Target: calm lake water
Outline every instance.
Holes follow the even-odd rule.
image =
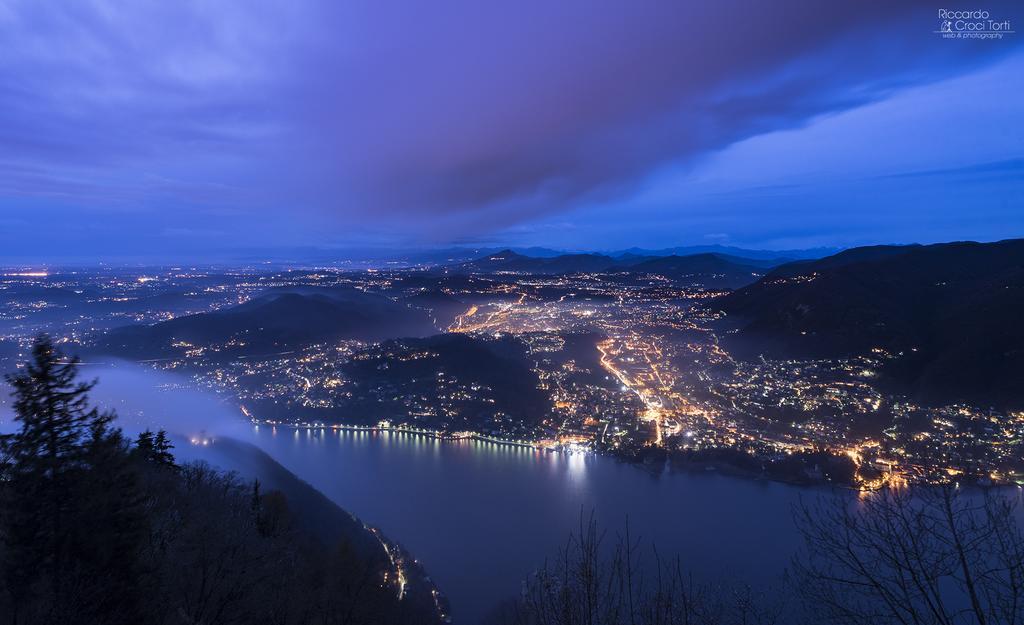
[[[410,549],[452,601],[454,620],[464,624],[476,623],[499,602],[518,593],[523,579],[554,555],[580,523],[580,515],[593,513],[612,538],[629,523],[631,535],[640,537],[646,546],[656,543],[660,554],[680,554],[685,566],[706,579],[737,578],[756,585],[777,582],[799,542],[792,519],[792,507],[801,497],[814,498],[827,491],[713,475],[668,472],[657,476],[639,468],[596,455],[552,453],[472,441],[441,441],[412,434],[273,428],[263,426],[253,431],[251,440],[334,501]]]

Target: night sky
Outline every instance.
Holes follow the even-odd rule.
[[[392,2],[388,0],[76,1],[0,0],[0,258],[13,259],[210,258],[303,249],[532,245],[593,250],[714,244],[774,249],[1024,237],[1024,3],[997,1],[949,8],[982,9],[1019,32],[995,40],[947,39],[938,34],[942,4],[901,1],[559,0]]]

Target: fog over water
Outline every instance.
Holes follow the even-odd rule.
[[[127,432],[133,433],[147,429],[164,429],[171,434],[188,438],[204,432],[211,436],[227,436],[242,438],[249,432],[250,426],[243,418],[238,406],[231,401],[218,397],[214,392],[197,389],[190,379],[179,374],[157,371],[124,361],[117,361],[113,365],[100,367],[83,367],[82,377],[95,377],[100,381],[90,394],[94,401],[100,407],[117,411],[118,425]]]
[[[164,429],[171,434],[187,438],[204,431],[212,435],[243,437],[249,430],[249,424],[244,421],[237,406],[220,398],[214,393],[198,389],[190,379],[178,374],[161,372],[129,362],[116,360],[111,363],[102,365],[84,365],[80,367],[79,381],[98,380],[97,384],[89,393],[92,404],[103,410],[114,410],[117,415],[116,425],[129,434],[135,434],[146,429]],[[8,384],[3,382],[0,386],[0,428],[8,432],[13,426]]]

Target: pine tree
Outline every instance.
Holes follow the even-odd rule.
[[[75,537],[72,559],[76,565],[78,595],[75,599],[77,615],[85,622],[101,622],[109,624],[133,625],[141,621],[143,599],[150,579],[141,562],[142,546],[149,536],[149,522],[146,509],[146,499],[140,486],[140,475],[129,453],[130,443],[119,429],[102,426],[94,428],[86,445],[86,461],[88,467],[77,484],[78,504],[72,533]]]
[[[5,376],[13,390],[15,418],[21,425],[20,431],[4,440],[3,447],[16,471],[22,473],[33,472],[52,485],[58,483],[63,475],[76,469],[81,462],[84,442],[94,428],[110,424],[113,414],[101,412],[88,404],[88,393],[96,382],[77,382],[78,358],[66,358],[56,349],[48,336],[40,335],[33,344],[32,357],[23,372]]]
[[[177,468],[171,449],[174,447],[165,430],[161,429],[155,434],[148,429],[139,434],[131,454],[145,462],[166,468]]]
[[[133,454],[137,456],[143,460],[148,461],[152,459],[154,451],[154,435],[151,430],[147,429],[138,435],[133,452]]]
[[[120,431],[109,428],[114,416],[89,405],[88,393],[95,383],[77,381],[77,358],[66,358],[46,335],[42,335],[34,342],[31,359],[22,371],[6,377],[13,390],[15,419],[20,425],[19,431],[0,440],[0,453],[7,458],[7,498],[0,521],[7,549],[3,577],[12,605],[12,622],[88,622],[90,594],[84,590],[96,577],[91,554],[124,547],[119,537],[111,544],[103,544],[122,530],[129,539],[137,534],[138,522],[129,510],[137,498],[128,469],[118,463],[127,458]],[[96,481],[98,476],[118,482],[116,486]]]
[[[171,451],[174,446],[170,443],[166,430],[160,429],[157,433],[153,441],[153,460],[158,464],[167,467],[176,468],[174,457]]]

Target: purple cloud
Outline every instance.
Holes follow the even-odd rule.
[[[352,227],[437,239],[481,234],[557,211],[621,196],[662,165],[686,163],[752,135],[802,125],[815,117],[880,99],[895,90],[956,75],[1013,51],[1016,41],[946,41],[935,35],[937,5],[927,2],[720,1],[703,3],[572,0],[561,2],[245,2],[160,1],[47,3],[25,0],[0,7],[0,35],[6,46],[0,58],[0,210],[13,213],[40,202],[82,211],[175,212],[194,220],[227,210],[240,218],[291,215],[336,225],[339,238]],[[1002,1],[985,7],[992,13],[1019,20],[1020,4]]]

